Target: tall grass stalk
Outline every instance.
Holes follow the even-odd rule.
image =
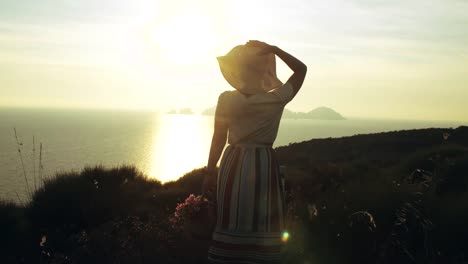
[[[19,141],[17,134],[16,128],[14,128],[14,133],[18,149],[19,159],[20,157],[21,164],[26,185],[26,189],[27,195],[28,195],[30,199],[32,196],[26,172],[22,155],[21,148],[23,144],[23,143]]]
[[[33,139],[32,154],[33,170],[34,189],[35,192],[37,189],[36,176],[36,172],[35,155],[35,138],[33,135]]]
[[[17,191],[14,191],[18,200],[19,205],[20,204],[24,204],[23,203]]]
[[[39,157],[39,178],[42,184],[43,182],[44,184],[44,180],[42,176],[43,165],[42,162],[42,142],[40,142]]]

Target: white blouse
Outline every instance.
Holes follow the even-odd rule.
[[[237,91],[227,91],[222,93],[219,97],[216,112],[216,119],[228,123],[228,143],[232,145],[240,144],[265,145],[272,145],[276,138],[283,110],[286,104],[294,98],[294,91],[292,85],[287,82],[285,84],[271,91],[247,96]]]

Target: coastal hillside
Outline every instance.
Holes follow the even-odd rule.
[[[289,235],[283,253],[284,263],[461,263],[467,262],[468,217],[468,127],[398,131],[338,138],[315,139],[277,148],[277,158],[285,169],[286,213],[286,229]],[[148,178],[131,165],[117,168],[87,168],[77,172],[63,172],[46,181],[21,204],[16,201],[0,201],[1,263],[203,263],[209,241],[189,237],[170,221],[176,206],[191,194],[200,194],[204,170],[198,169],[188,173],[176,181],[163,184]]]

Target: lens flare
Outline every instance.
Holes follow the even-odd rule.
[[[283,232],[281,240],[286,243],[289,239],[289,234],[286,230],[285,232]]]

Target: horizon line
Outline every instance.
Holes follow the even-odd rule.
[[[58,106],[22,106],[0,105],[0,110],[8,109],[13,110],[41,110],[48,111],[46,110],[65,111],[83,111],[110,112],[126,112],[162,114],[169,114],[168,112],[172,110],[176,110],[174,107],[168,110],[141,108],[123,108],[101,107],[78,107],[70,106],[72,107]],[[341,115],[346,119],[344,120],[355,119],[379,120],[398,121],[428,122],[438,122],[457,123],[461,123],[459,126],[468,125],[468,120],[451,120],[429,119],[406,118],[398,117],[365,116],[345,115],[338,112]],[[209,116],[201,113],[208,108],[203,109],[205,110],[199,111],[194,111],[193,114],[181,114],[177,113],[176,115],[194,115]],[[284,108],[291,111],[296,112],[307,113],[300,111],[295,111],[288,108]],[[193,111],[193,108],[187,107],[178,109],[186,109],[188,108]],[[320,106],[312,109],[313,110],[318,108],[327,106]],[[335,110],[330,107],[326,107],[333,110]]]

